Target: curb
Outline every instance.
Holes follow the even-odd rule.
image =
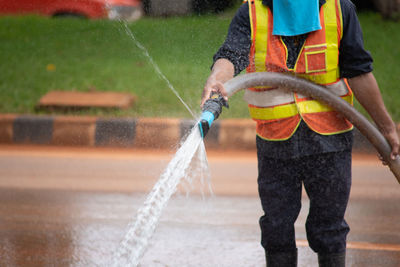
[[[134,148],[147,149],[176,149],[180,141],[196,123],[192,120],[169,118],[116,118],[64,116],[40,116],[32,115],[0,114],[0,144],[19,144],[65,146]],[[256,150],[255,135],[256,124],[252,119],[223,119],[215,122],[205,139],[205,144],[208,149],[229,150]],[[359,131],[355,128],[353,151],[360,153],[376,153],[374,148]]]

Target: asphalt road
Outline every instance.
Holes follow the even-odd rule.
[[[6,146],[0,146],[0,266],[108,266],[114,251],[125,234],[127,225],[135,218],[136,212],[172,157],[174,152],[101,149],[57,148]],[[163,213],[155,233],[140,266],[264,266],[264,254],[259,244],[258,218],[262,215],[256,189],[257,164],[254,153],[232,152],[212,152],[208,153],[211,175],[211,184],[215,195],[202,195],[198,185],[188,194],[184,187],[172,199]],[[354,155],[353,164],[353,186],[346,218],[351,228],[348,238],[348,249],[347,266],[400,266],[400,204],[400,186],[387,168],[381,165],[377,158]],[[302,211],[296,223],[296,231],[299,250],[299,266],[316,266],[316,256],[307,245],[304,224],[307,215],[308,201],[304,195]]]

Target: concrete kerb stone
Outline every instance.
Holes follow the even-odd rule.
[[[140,118],[137,123],[136,130],[136,134],[134,144],[135,147],[143,148],[160,149],[170,149],[176,147],[180,140],[180,120],[171,118]]]
[[[94,140],[95,146],[106,147],[132,147],[134,143],[136,135],[136,130],[137,120],[133,118],[98,118],[96,121],[95,134]]]
[[[252,150],[256,149],[256,134],[255,136],[256,128],[256,124],[253,120],[247,119],[228,119],[220,121],[221,127],[220,125],[219,145],[221,149],[230,149],[234,146],[234,149],[245,150]]]
[[[18,115],[12,114],[2,114],[4,115],[0,115],[0,143],[13,143],[13,125],[14,121],[17,116]]]
[[[66,116],[42,116],[7,114],[0,114],[0,143],[7,144],[24,144],[68,146],[107,147],[118,147],[152,149],[176,149],[179,145],[181,139],[187,135],[196,122],[192,120],[169,118],[109,118]],[[205,139],[207,149],[232,150],[256,150],[255,133],[256,123],[250,119],[227,119],[216,121],[213,125]],[[359,131],[355,128],[353,151],[359,153],[376,153],[373,147]],[[398,125],[397,131],[400,132],[400,125]]]
[[[60,117],[55,117],[53,126],[52,145],[61,146],[94,146],[95,142],[96,118],[94,117],[81,117],[59,116]]]
[[[13,122],[13,142],[21,144],[31,144],[50,145],[52,140],[53,126],[54,117],[46,116],[21,115],[15,118]]]

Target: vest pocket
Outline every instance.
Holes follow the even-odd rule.
[[[312,46],[305,47],[305,52],[304,50],[305,58],[306,73],[326,72],[327,70],[327,46],[325,43],[324,45]]]

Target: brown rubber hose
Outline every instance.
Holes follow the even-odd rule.
[[[330,106],[340,113],[356,126],[361,133],[368,139],[378,152],[388,164],[390,169],[395,176],[398,182],[400,183],[400,158],[398,157],[394,160],[390,159],[391,147],[385,138],[376,127],[354,108],[349,104],[323,87],[309,81],[292,76],[279,73],[262,72],[240,75],[230,80],[224,84],[228,97],[243,89],[259,86],[266,86],[281,87],[311,97],[324,103]]]

